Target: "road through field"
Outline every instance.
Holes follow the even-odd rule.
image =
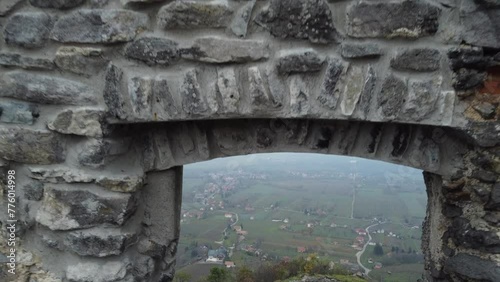
[[[361,257],[365,251],[369,243],[371,242],[372,238],[369,231],[370,228],[384,223],[385,222],[381,222],[369,226],[365,229],[369,238],[369,239],[364,245],[362,250],[356,253],[357,262],[360,267],[363,268],[364,272],[364,273],[367,277],[368,275],[371,270],[365,267],[361,262]]]

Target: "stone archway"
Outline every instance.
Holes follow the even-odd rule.
[[[8,200],[15,201],[15,232],[2,228],[2,238],[16,237],[14,252],[5,240],[0,241],[1,253],[16,255],[16,275],[8,275],[9,264],[3,266],[0,278],[21,281],[171,281],[178,237],[182,182],[182,165],[212,158],[258,152],[296,151],[349,155],[397,163],[424,169],[429,201],[423,239],[427,274],[431,281],[498,281],[500,276],[500,187],[497,180],[500,172],[499,78],[500,56],[500,5],[488,0],[436,1],[425,0],[377,1],[277,0],[263,1],[171,1],[127,0],[31,1],[7,0],[0,4],[0,25],[3,31],[0,43],[0,161],[4,190],[0,216],[2,227],[8,226]],[[15,171],[15,187],[9,190],[8,175]]]

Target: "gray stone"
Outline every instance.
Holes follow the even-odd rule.
[[[117,140],[111,139],[92,139],[87,140],[82,147],[78,155],[78,160],[81,165],[96,168],[104,166],[107,161],[109,161],[116,156],[123,154],[127,152],[130,146],[130,139],[121,139]]]
[[[491,183],[495,183],[498,177],[496,173],[478,168],[478,169],[473,170],[471,175],[472,177],[484,182]]]
[[[487,260],[471,255],[465,253],[461,253],[457,255],[446,260],[444,267],[444,270],[449,273],[455,273],[459,274],[463,277],[480,281],[500,281],[500,269],[496,263],[492,261]]]
[[[340,60],[336,58],[328,58],[328,64],[323,81],[321,87],[320,93],[317,99],[321,105],[330,109],[335,109],[338,102],[339,98],[338,82],[343,74],[345,74],[348,65]]]
[[[0,65],[8,67],[20,67],[26,69],[31,69],[50,70],[54,69],[54,64],[52,60],[43,58],[36,58],[22,55],[14,53],[0,53]]]
[[[65,160],[65,148],[66,142],[60,135],[55,133],[18,128],[0,128],[0,157],[5,159],[22,163],[35,164],[49,164],[60,163]]]
[[[46,8],[65,9],[72,8],[82,4],[85,0],[29,0],[30,4],[36,7],[42,8]]]
[[[0,2],[0,17],[6,16],[13,8],[23,0],[4,0]]]
[[[155,120],[167,120],[178,117],[179,111],[171,93],[170,86],[170,77],[159,75],[155,77],[144,76],[140,77],[133,77],[129,79],[128,87],[129,97],[131,101],[131,113],[133,114],[133,118],[138,121],[143,120],[148,121]]]
[[[473,105],[473,108],[480,114],[482,118],[487,119],[491,119],[495,117],[496,111],[497,106],[487,102],[480,102],[480,103]]]
[[[100,229],[96,230],[72,232],[67,235],[64,240],[64,246],[69,250],[81,256],[106,257],[114,255],[119,255],[124,252],[126,248],[130,245],[135,238],[135,234],[131,233],[124,233],[115,229],[105,228],[107,229]]]
[[[51,39],[59,42],[88,43],[110,43],[125,42],[133,40],[137,34],[147,28],[148,22],[148,17],[144,14],[127,10],[113,9],[108,10],[94,9],[90,10],[86,9],[82,9],[63,16],[56,22],[51,34]]]
[[[24,186],[23,187],[24,195],[27,200],[38,201],[42,199],[44,191],[44,185],[42,182],[38,181],[33,181],[28,184]]]
[[[485,207],[485,209],[492,210],[500,210],[500,181],[493,186],[491,193],[490,198],[488,202]]]
[[[48,128],[55,131],[65,134],[72,134],[93,137],[102,137],[103,135],[104,111],[95,109],[77,109],[73,110],[65,110],[57,114],[54,120],[48,123]]]
[[[129,263],[124,261],[108,261],[104,263],[92,262],[86,262],[68,266],[66,272],[66,276],[69,281],[76,282],[106,282],[123,281],[127,274],[127,268],[129,267]]]
[[[39,116],[39,110],[37,106],[33,104],[22,103],[18,102],[0,102],[0,122],[22,124],[27,124],[32,125],[36,120]]]
[[[66,79],[30,73],[14,72],[5,73],[0,83],[0,96],[7,97],[39,103],[48,104],[66,104],[70,105],[81,104],[93,104],[97,101],[95,95],[91,88],[79,82]]]
[[[409,90],[405,105],[403,110],[405,119],[416,121],[419,121],[427,117],[435,110],[436,106],[440,93],[440,88],[442,79],[440,77],[432,80],[411,80],[409,83]]]
[[[268,8],[260,12],[255,21],[260,25],[268,29],[273,36],[280,38],[288,38],[307,39],[312,42],[317,43],[328,43],[337,40],[339,36],[337,31],[334,26],[333,22],[332,13],[326,1],[322,0],[272,0]]]
[[[470,90],[475,89],[483,85],[483,83],[487,76],[488,75],[484,72],[472,69],[460,68],[458,71],[453,73],[453,77],[452,84],[455,90],[462,91]]]
[[[352,115],[357,105],[362,94],[367,94],[365,88],[370,87],[370,83],[366,83],[370,80],[371,71],[369,66],[357,66],[351,65],[348,69],[346,76],[345,86],[343,90],[343,98],[340,105],[341,111],[343,115],[348,116]]]
[[[294,117],[298,117],[306,115],[309,113],[311,107],[309,102],[310,98],[310,89],[312,89],[311,85],[307,85],[303,78],[299,76],[292,76],[290,83],[290,114]]]
[[[158,64],[167,66],[178,60],[179,56],[178,48],[178,44],[174,41],[167,39],[155,37],[143,37],[132,42],[128,44],[125,49],[125,56],[134,59],[144,62],[149,65],[154,65]]]
[[[434,34],[438,31],[439,21],[440,9],[430,4],[423,1],[405,1],[399,2],[364,2],[354,3],[348,8],[347,15],[347,35],[358,38],[369,37],[381,37],[392,38],[396,37],[409,38],[417,38]]]
[[[109,113],[114,117],[118,119],[126,119],[128,115],[126,107],[126,102],[122,94],[125,91],[122,87],[123,74],[122,70],[113,64],[110,63],[107,68],[106,72],[104,92],[103,96]]]
[[[458,217],[452,220],[452,225],[448,228],[447,232],[456,246],[458,247],[469,248],[482,251],[486,251],[493,254],[500,254],[500,239],[498,235],[494,231],[480,230],[475,229],[468,220],[462,217]]]
[[[392,68],[399,70],[410,71],[434,71],[439,69],[441,56],[439,51],[435,49],[423,48],[415,48],[411,49],[401,50],[391,59],[390,64]]]
[[[500,48],[500,9],[478,9],[474,11],[460,11],[460,20],[463,32],[462,35],[464,41],[469,44],[477,46],[496,48]]]
[[[185,74],[182,86],[181,87],[182,107],[184,111],[188,114],[195,115],[200,115],[204,113],[208,112],[209,108],[206,101],[206,97],[201,93],[201,88],[199,82],[198,84],[197,71],[195,70],[188,70]]]
[[[261,60],[266,59],[270,56],[269,45],[263,40],[251,40],[229,39],[214,37],[202,37],[195,40],[191,48],[182,50],[181,53],[183,58],[204,62],[215,63],[241,63]]]
[[[48,14],[40,12],[24,12],[22,13],[18,13],[9,18],[4,30],[4,38],[6,43],[10,45],[15,45],[27,48],[38,48],[44,46],[49,37],[50,31],[53,25],[53,21]]]
[[[132,270],[134,277],[140,281],[147,281],[154,272],[155,267],[155,263],[153,259],[151,257],[143,255],[137,255],[135,256],[134,257],[134,266]]]
[[[256,0],[252,0],[245,4],[241,7],[239,9],[235,14],[231,23],[229,27],[233,34],[234,34],[239,37],[246,37],[248,26]]]
[[[90,0],[90,7],[95,8],[101,8],[107,5],[109,1],[110,0]]]
[[[265,84],[262,76],[261,72],[257,66],[248,68],[249,91],[250,95],[251,103],[254,108],[254,110],[258,109],[265,108],[271,105],[271,101],[272,99],[268,89]]]
[[[121,3],[124,5],[132,4],[149,3],[161,2],[165,2],[167,0],[121,0]]]
[[[460,45],[462,46],[450,48],[447,53],[450,61],[451,68],[455,71],[461,68],[470,68],[479,70],[483,70],[490,66],[491,66],[491,59],[484,55],[483,48],[465,45]]]
[[[124,223],[135,210],[136,207],[134,198],[130,194],[122,193],[116,193],[100,191],[98,194],[85,190],[67,190],[55,188],[46,188],[44,192],[44,197],[36,217],[37,222],[53,230],[68,230],[85,228],[97,226],[102,224],[123,225]]]
[[[182,29],[205,28],[214,28],[227,27],[230,23],[233,15],[233,11],[226,1],[211,0],[213,1],[174,1],[162,7],[158,13],[157,17],[159,26],[164,29]]]
[[[148,239],[142,239],[137,245],[137,249],[139,253],[149,256],[153,258],[157,258],[162,259],[165,255],[166,250],[167,246],[159,244],[158,243]]]
[[[118,174],[106,175],[92,174],[88,172],[66,168],[53,169],[35,168],[30,168],[31,173],[30,177],[42,181],[52,183],[94,183],[111,191],[127,193],[135,192],[143,187],[144,180],[141,175],[122,175]]]
[[[225,113],[237,113],[240,99],[240,92],[239,87],[234,68],[227,67],[217,69],[217,89],[221,96],[222,100],[222,107],[221,111]]]
[[[85,47],[81,47],[63,46],[58,49],[56,53],[56,57],[54,61],[57,66],[58,67],[63,70],[82,75],[89,76],[96,75],[105,68],[109,61],[103,57],[103,53],[101,49],[97,48]]]
[[[351,59],[362,58],[373,58],[380,57],[383,53],[383,52],[377,43],[367,43],[363,44],[357,43],[343,43],[341,46],[341,53],[342,57]]]
[[[404,80],[393,75],[389,75],[384,81],[378,96],[377,103],[378,107],[380,108],[383,115],[388,118],[395,118],[400,112],[407,97],[407,84]]]
[[[324,60],[312,49],[307,49],[303,50],[292,50],[284,51],[280,52],[276,61],[276,66],[278,73],[283,74],[297,73],[304,72],[315,72],[321,70]]]

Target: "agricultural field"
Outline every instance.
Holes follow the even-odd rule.
[[[223,247],[228,251],[224,261],[231,260],[237,265],[257,266],[264,261],[279,261],[287,257],[293,258],[314,253],[321,258],[337,264],[348,261],[347,267],[363,271],[356,263],[356,254],[369,239],[366,235],[359,241],[359,231],[371,225],[372,242],[382,245],[384,254],[377,258],[373,253],[374,246],[369,245],[361,258],[362,265],[371,269],[374,265],[368,260],[382,263],[382,268],[371,271],[370,276],[378,281],[382,276],[385,281],[416,281],[423,272],[422,256],[420,248],[421,226],[425,213],[427,196],[421,173],[416,170],[378,162],[351,158],[303,154],[268,154],[215,160],[208,162],[186,166],[184,175],[181,238],[178,248],[178,269],[189,273],[191,267],[207,259],[206,251]],[[236,226],[244,232],[237,234]]]

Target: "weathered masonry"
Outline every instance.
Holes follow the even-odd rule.
[[[500,281],[500,81],[500,2],[496,0],[405,0],[383,1],[295,0],[246,1],[84,0],[1,0],[0,7],[0,171],[2,182],[0,260],[11,253],[7,241],[7,171],[16,170],[16,275],[10,275],[8,264],[1,263],[0,281],[172,281],[179,230],[182,182],[182,165],[218,157],[263,152],[311,152],[357,156],[402,164],[423,169],[429,200],[423,232],[427,277],[430,281]]]

